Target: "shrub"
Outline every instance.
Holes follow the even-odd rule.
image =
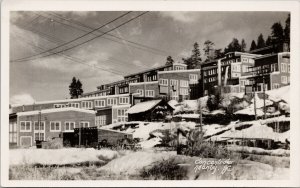
[[[175,158],[169,158],[171,159],[161,161],[156,163],[150,168],[148,168],[144,167],[141,172],[141,177],[144,179],[165,180],[182,180],[187,179],[186,173],[187,175],[187,169],[178,165],[175,161]]]

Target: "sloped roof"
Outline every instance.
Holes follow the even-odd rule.
[[[70,111],[75,111],[84,113],[88,113],[95,114],[96,112],[92,110],[83,109],[71,107],[66,107],[68,108],[59,108],[45,109],[40,111],[38,110],[34,111],[18,112],[17,115],[20,116],[35,115],[40,113],[41,112],[42,114],[49,113],[61,112]]]
[[[133,114],[147,111],[151,109],[161,102],[162,100],[160,99],[158,100],[153,100],[139,103],[135,105],[128,109],[127,113],[129,114]]]

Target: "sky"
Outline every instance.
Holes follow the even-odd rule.
[[[10,78],[9,82],[10,88],[10,104],[29,103],[36,101],[64,99],[69,98],[69,84],[74,76],[82,81],[84,92],[95,91],[97,86],[115,81],[122,80],[123,76],[150,68],[160,66],[165,64],[167,56],[171,55],[176,62],[182,62],[182,58],[190,55],[194,43],[199,42],[201,52],[203,55],[203,43],[207,40],[214,42],[216,48],[224,48],[235,38],[240,40],[245,39],[248,50],[252,40],[257,40],[257,36],[262,33],[265,39],[271,32],[271,27],[274,22],[280,22],[284,27],[288,12],[148,12],[137,18],[136,17],[144,12],[111,12],[107,11],[97,12],[85,12],[81,11],[73,12],[18,12],[10,12]],[[111,21],[122,15],[126,15],[115,21]],[[131,19],[134,19],[126,24],[120,25]],[[91,33],[92,29],[100,29]],[[44,52],[51,49],[51,52]],[[78,45],[89,40],[88,42]]]

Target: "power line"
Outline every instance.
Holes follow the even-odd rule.
[[[112,73],[114,74],[123,76],[123,74],[119,71],[115,70],[105,69],[101,67],[93,65],[88,64],[83,62],[84,60],[70,56],[63,54],[54,54],[57,56],[62,56],[67,59],[76,63],[84,64],[84,65],[101,70]],[[24,38],[20,36],[15,36],[20,38],[24,41],[21,41],[35,48],[35,49],[42,50],[46,50],[43,48],[38,46],[31,43],[27,41],[26,42]]]
[[[46,39],[46,40],[58,45],[64,42],[66,42],[60,39],[58,39],[58,38],[48,34],[35,30],[29,25],[27,27],[19,26],[20,28],[25,29],[29,31],[40,35],[41,37]],[[112,57],[108,57],[110,58],[105,59],[105,62],[117,63],[119,65],[130,64],[129,62],[123,61],[120,60]],[[138,65],[134,65],[142,68],[144,68],[147,66]],[[18,62],[22,62],[20,61],[15,61],[12,63]],[[44,48],[43,51],[45,50]],[[77,57],[72,57],[75,58]]]
[[[163,55],[169,54],[170,53],[164,50],[158,49],[147,45],[132,41],[125,39],[121,37],[119,37],[115,35],[108,33],[107,35],[115,38],[135,45],[138,46],[151,50],[158,52],[163,53]],[[50,13],[47,13],[54,16],[60,19],[64,20],[68,22],[73,23],[80,26],[88,29],[92,29],[93,30],[94,28],[82,23],[81,22],[70,19],[68,19],[62,16],[61,15],[54,12]],[[108,38],[105,39],[111,40],[115,42],[118,42]],[[100,32],[103,33],[103,32],[99,30],[96,32]]]
[[[63,44],[51,49],[45,51],[38,54],[32,56],[19,59],[13,61],[21,61],[35,57],[45,53],[49,52],[66,45],[71,43],[90,34],[91,33],[92,33],[97,30],[106,26],[123,17],[129,14],[130,13],[132,12],[130,11],[128,12],[127,12],[123,14],[103,25],[102,25],[94,30],[89,32],[74,39]],[[68,48],[70,49],[74,48],[73,46],[72,48]],[[47,56],[43,56],[45,57],[49,56],[48,54]],[[75,45],[76,47],[78,46],[76,45]],[[82,44],[84,44],[83,42]]]

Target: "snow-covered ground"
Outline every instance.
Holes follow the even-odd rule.
[[[96,150],[92,148],[86,148],[88,149],[80,148],[65,148],[61,149],[16,149],[10,150],[9,154],[10,162],[9,160],[10,165],[24,165],[33,164],[62,165],[79,163],[90,162],[106,162],[101,160],[103,159],[108,160],[112,160],[118,156],[118,152],[110,150]]]

